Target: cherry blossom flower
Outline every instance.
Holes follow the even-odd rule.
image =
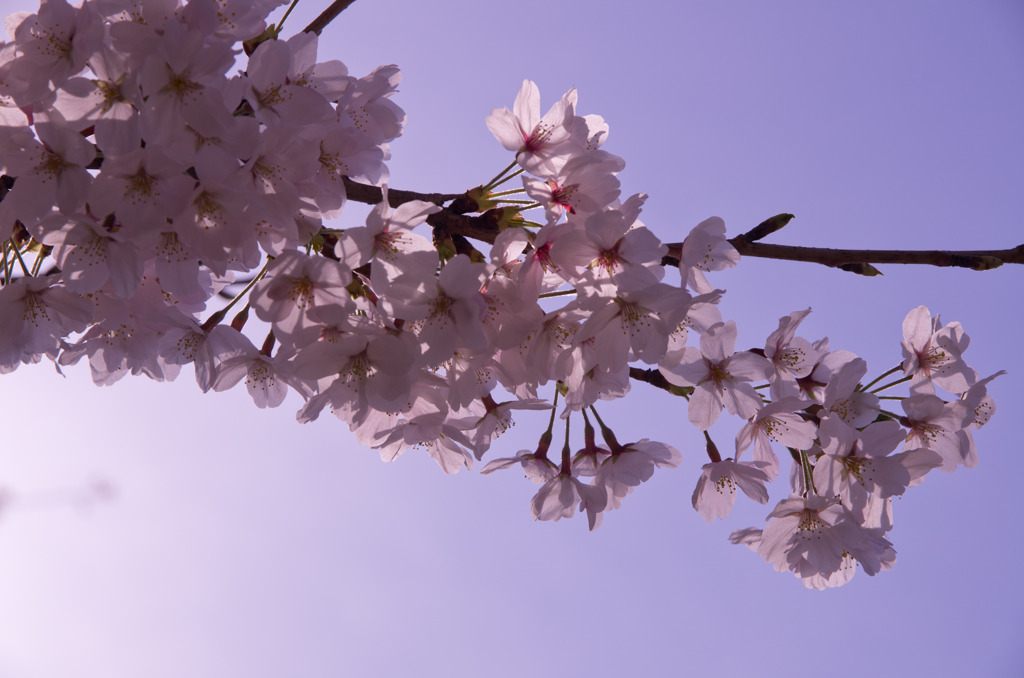
[[[609,281],[622,291],[635,291],[658,283],[664,275],[660,262],[668,248],[645,227],[636,224],[639,206],[647,196],[633,196],[632,202],[621,209],[608,209],[590,216],[582,227],[577,224],[560,237],[552,247],[551,256],[557,265],[572,272],[574,277],[582,278],[585,270],[592,275],[595,282]]]
[[[879,411],[879,398],[875,395],[858,389],[860,381],[867,372],[867,362],[860,358],[856,358],[844,364],[832,374],[824,391],[822,404],[825,412],[837,416],[852,427],[857,428],[865,426],[874,420]]]
[[[49,84],[59,87],[71,76],[76,74],[84,68],[89,57],[99,48],[104,37],[104,30],[99,16],[87,2],[77,9],[63,0],[41,0],[39,13],[26,16],[16,27],[14,37],[20,55],[6,66],[12,72],[1,79],[19,80],[25,83],[25,90],[12,92],[20,106],[27,106],[42,100],[49,92]]]
[[[762,468],[772,480],[777,476],[779,467],[778,459],[771,448],[771,440],[790,448],[801,450],[807,450],[811,448],[817,435],[817,428],[814,423],[796,413],[808,407],[808,403],[797,398],[784,398],[768,404],[758,410],[752,419],[741,428],[736,437],[736,460],[753,443],[753,460],[764,464]]]
[[[969,456],[970,442],[965,429],[973,418],[973,412],[965,399],[948,403],[934,395],[922,393],[901,400],[901,404],[906,414],[905,421],[901,420],[909,429],[905,441],[905,449],[927,448],[938,454],[942,460],[939,469],[948,473],[965,464]]]
[[[339,237],[334,251],[336,258],[354,270],[372,261],[370,278],[374,288],[381,293],[385,293],[395,284],[417,288],[433,278],[439,263],[438,253],[428,240],[412,230],[425,221],[429,215],[439,211],[440,207],[432,203],[417,200],[404,203],[394,210],[389,204],[387,186],[383,186],[382,201],[373,207],[367,217],[365,227],[346,229]]]
[[[683,279],[689,287],[699,294],[705,294],[714,290],[703,274],[706,272],[735,267],[739,260],[739,254],[725,237],[726,228],[723,220],[718,217],[712,217],[703,221],[691,230],[683,243],[679,266]]]
[[[351,272],[341,263],[320,257],[309,257],[297,251],[287,251],[277,258],[268,266],[267,275],[254,289],[250,298],[253,308],[260,319],[272,323],[276,334],[292,344],[303,344],[319,335],[319,329],[309,316],[309,312],[315,308],[336,307],[342,311],[355,310],[350,296],[345,288],[351,281]]]
[[[527,176],[523,176],[523,185],[528,195],[543,206],[548,225],[556,223],[564,212],[583,215],[594,213],[612,204],[619,196],[620,183],[615,174],[623,169],[625,164],[622,159],[604,151],[594,151],[570,159],[558,174],[545,180]]]
[[[292,386],[305,398],[312,392],[307,384],[295,378],[290,369],[281,356],[270,356],[249,344],[243,350],[236,352],[221,362],[212,383],[212,389],[219,392],[229,389],[244,379],[247,390],[255,405],[260,408],[277,407],[283,403],[288,392],[288,386]]]
[[[471,350],[482,350],[487,344],[482,323],[485,307],[480,291],[486,274],[485,265],[472,263],[467,255],[459,254],[448,261],[439,275],[431,293],[421,296],[415,303],[421,310],[415,311],[412,305],[404,307],[413,311],[414,327],[424,348],[423,359],[430,365],[435,365],[451,357],[457,348],[462,346]]]
[[[683,458],[677,449],[664,443],[644,439],[623,445],[613,444],[613,438],[609,440],[606,433],[606,441],[611,449],[611,456],[603,461],[594,478],[593,484],[607,490],[607,509],[616,509],[620,507],[622,500],[638,486],[652,477],[656,467],[665,468],[676,468]]]
[[[5,320],[0,325],[0,368],[9,371],[22,362],[33,362],[38,355],[56,356],[62,338],[71,333],[83,330],[93,318],[91,304],[85,299],[67,290],[55,276],[17,278],[0,288],[0,316]]]
[[[336,114],[324,95],[314,89],[297,84],[299,74],[294,69],[292,48],[301,44],[288,40],[268,40],[261,43],[250,56],[246,74],[249,91],[245,98],[253,107],[257,119],[269,125],[283,122],[303,129],[303,134],[311,134],[310,130],[318,125],[326,125],[336,120]],[[315,38],[312,47],[315,55]]]
[[[730,458],[721,461],[705,464],[692,496],[692,505],[706,521],[713,522],[714,518],[725,518],[731,511],[735,501],[737,487],[743,491],[747,496],[761,504],[766,504],[769,496],[766,484],[771,479],[763,469],[764,462],[739,462]]]
[[[170,364],[193,364],[197,384],[203,392],[209,391],[215,382],[219,365],[229,358],[244,353],[251,344],[234,328],[224,325],[218,325],[207,332],[193,322],[182,327],[171,328],[160,337],[160,355]]]
[[[447,475],[453,474],[464,468],[473,469],[475,458],[471,451],[473,444],[462,428],[450,419],[446,411],[435,410],[411,416],[392,429],[381,431],[378,435],[382,440],[378,445],[382,451],[382,455],[387,454],[393,461],[407,446],[425,449],[427,453]]]
[[[819,428],[822,455],[815,463],[813,474],[815,486],[820,493],[841,498],[845,507],[864,525],[866,515],[871,512],[869,503],[887,499],[893,496],[902,495],[913,479],[911,468],[915,468],[915,475],[925,469],[940,465],[941,459],[936,453],[923,449],[907,451],[897,455],[889,455],[905,438],[905,432],[896,421],[884,421],[873,423],[859,432],[837,417],[826,417]]]
[[[603,487],[584,484],[575,477],[563,471],[559,473],[545,483],[531,500],[531,511],[535,520],[547,520],[556,521],[562,518],[571,518],[576,512],[578,504],[580,511],[586,511],[590,530],[594,530],[601,523],[601,513],[607,505],[607,495]]]
[[[31,229],[35,222],[50,214],[55,206],[63,215],[72,215],[86,202],[91,178],[86,168],[96,155],[96,149],[75,130],[62,122],[39,122],[34,126],[40,140],[26,139],[21,148],[9,150],[4,159],[5,171],[18,178],[14,187],[0,204],[0,221],[10,224],[19,219]]]
[[[327,335],[320,341],[304,348],[294,360],[294,372],[298,378],[319,380],[317,391],[300,411],[297,419],[304,422],[317,418],[323,407],[329,404],[336,416],[354,426],[360,425],[373,411],[394,412],[411,409],[410,396],[418,373],[414,368],[419,360],[419,344],[411,333],[380,328],[375,331]]]
[[[916,393],[934,393],[934,384],[956,395],[965,392],[974,381],[974,373],[961,358],[969,343],[969,339],[958,322],[943,326],[938,315],[932,318],[926,306],[921,306],[908,313],[903,324],[903,349],[905,374],[911,376],[911,392]]]
[[[797,380],[809,376],[823,353],[821,349],[814,346],[808,340],[795,336],[796,328],[810,312],[810,308],[804,311],[796,312],[780,319],[778,329],[769,336],[765,345],[765,356],[772,362],[773,371],[769,378],[771,385],[771,394],[773,398],[780,398],[799,395],[800,389]]]
[[[172,160],[155,144],[126,155],[107,159],[91,186],[89,201],[93,213],[102,218],[110,214],[116,214],[117,221],[132,232],[134,238],[144,238],[143,233],[155,234],[159,232],[151,227],[155,224],[162,224],[178,215],[185,204],[194,184],[193,179],[184,173],[185,167]]]
[[[691,300],[690,295],[682,289],[659,283],[634,291],[621,290],[613,299],[595,299],[598,306],[583,324],[576,337],[576,343],[593,339],[599,362],[607,369],[615,369],[625,364],[630,356],[649,364],[657,364],[666,353],[670,331],[680,323],[687,313]]]
[[[54,258],[62,270],[68,290],[82,294],[96,292],[109,282],[111,291],[116,296],[127,299],[132,297],[140,287],[145,261],[149,255],[148,251],[139,251],[137,239],[132,239],[122,232],[116,219],[106,219],[102,224],[88,218],[77,217],[69,220],[58,218],[47,221],[64,224],[64,228],[59,231],[51,231],[39,239],[46,244],[54,243]]]
[[[141,143],[140,117],[137,108],[142,102],[135,81],[137,74],[131,69],[127,56],[104,43],[90,58],[89,67],[94,77],[75,77],[68,80],[57,93],[54,108],[71,124],[77,129],[86,131],[92,127],[97,146],[102,148],[105,157],[126,154],[138,149]]]
[[[790,571],[805,580],[811,579],[821,583],[830,582],[835,585],[847,582],[849,577],[832,577],[844,567],[849,567],[848,557],[861,564],[866,573],[872,576],[896,558],[891,544],[881,535],[881,531],[861,527],[835,499],[813,495],[806,497],[792,496],[779,503],[769,516],[769,521],[762,532],[757,552],[779,571]]]
[[[539,88],[532,82],[525,79],[511,111],[507,109],[493,109],[486,121],[487,127],[505,148],[516,153],[516,160],[531,174],[554,177],[565,163],[574,149],[570,142],[576,99],[575,89],[569,91],[541,117]]]
[[[700,349],[692,348],[685,349],[681,362],[674,366],[660,366],[660,371],[670,383],[681,386],[691,386],[696,387],[689,402],[688,415],[691,422],[701,430],[707,430],[719,416],[723,407],[745,419],[752,417],[761,406],[761,398],[749,382],[754,380],[767,378],[772,366],[766,358],[750,352],[734,352],[737,330],[734,320],[712,326],[701,338]]]

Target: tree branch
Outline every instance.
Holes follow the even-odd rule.
[[[391,207],[397,207],[405,203],[415,200],[430,202],[441,206],[446,202],[452,201],[463,196],[464,194],[423,193],[389,188],[389,203]],[[357,202],[373,205],[382,202],[383,194],[381,187],[356,182],[347,177],[343,177],[347,198]]]
[[[350,5],[356,0],[334,0],[334,2],[306,27],[303,30],[303,32],[313,32],[319,36],[323,29],[335,18]]]
[[[944,267],[959,267],[982,271],[1000,267],[1003,263],[1024,264],[1024,244],[1011,249],[995,250],[947,251],[935,250],[865,250],[818,248],[748,242],[741,236],[729,240],[741,255],[782,260],[811,262],[838,268],[850,267],[860,264],[922,264]]]
[[[747,233],[728,240],[742,256],[815,263],[865,275],[881,274],[871,264],[909,264],[967,268],[980,271],[993,269],[1005,264],[1024,264],[1024,244],[1009,249],[957,251],[929,250],[873,250],[839,249],[767,244],[755,241],[781,228],[793,217],[784,214],[770,218]],[[427,221],[431,226],[443,228],[450,235],[460,235],[493,244],[499,231],[500,208],[487,211],[477,216],[469,216],[464,213],[473,211],[472,202],[466,194],[420,193],[389,188],[389,203],[393,208],[412,200],[422,200],[443,206],[442,210],[429,216]],[[352,181],[346,177],[344,181],[349,200],[375,205],[382,200],[381,188]],[[682,242],[667,243],[668,253],[662,260],[662,266],[678,266],[682,248]],[[443,207],[448,201],[453,201],[451,206]]]
[[[646,383],[663,390],[673,395],[687,397],[694,391],[693,387],[676,386],[670,383],[662,374],[658,369],[644,369],[630,366],[629,371],[629,375],[632,379]]]

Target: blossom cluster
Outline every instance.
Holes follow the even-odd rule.
[[[549,413],[537,448],[488,462],[483,473],[516,466],[540,487],[530,503],[534,518],[553,521],[585,511],[591,530],[658,468],[677,467],[683,455],[667,443],[645,439],[621,444],[595,406],[628,395],[632,379],[644,379],[686,403],[689,421],[706,436],[709,459],[697,482],[692,505],[708,520],[730,513],[738,489],[762,504],[781,468],[772,443],[790,450],[790,495],[775,507],[765,528],[733,533],[781,571],[793,571],[811,587],[836,586],[852,577],[854,562],[871,575],[893,563],[891,501],[935,468],[947,471],[977,463],[973,433],[995,410],[986,383],[961,359],[968,339],[958,324],[944,325],[923,307],[910,312],[904,325],[902,415],[884,409],[863,359],[795,335],[808,310],[785,316],[761,349],[736,352],[737,326],[718,310],[723,294],[706,276],[740,261],[719,217],[698,224],[680,245],[668,246],[640,221],[645,194],[621,198],[619,176],[626,163],[603,148],[609,126],[597,115],[578,115],[575,89],[542,114],[538,87],[525,81],[511,109],[494,109],[485,124],[515,159],[496,179],[456,197],[398,198],[387,188],[389,143],[401,134],[406,115],[391,99],[401,76],[394,65],[355,78],[340,61],[317,62],[317,35],[304,32],[284,41],[265,19],[278,0],[87,0],[76,8],[63,0],[43,0],[38,13],[8,16],[9,41],[0,45],[0,220],[5,234],[0,312],[0,372],[47,358],[63,366],[87,359],[96,384],[111,384],[130,372],[169,381],[190,363],[201,390],[223,391],[243,382],[257,407],[279,407],[291,390],[303,400],[298,421],[313,421],[326,409],[346,423],[358,441],[391,461],[413,447],[426,452],[448,474],[481,460],[520,409]],[[379,187],[381,197],[359,228],[331,228],[344,209],[350,180]],[[491,226],[487,253],[437,220],[442,215],[481,214]],[[725,410],[743,420],[734,456],[723,460],[707,431]],[[559,413],[567,428],[560,454],[550,452]],[[582,421],[582,448],[569,433],[570,421]],[[680,281],[666,283],[666,266],[677,262]],[[520,175],[523,188],[495,190]]]

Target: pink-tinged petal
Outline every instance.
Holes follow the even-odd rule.
[[[523,146],[524,140],[523,133],[515,116],[512,112],[506,109],[494,109],[485,121],[488,128],[503,147],[510,151],[517,151]]]
[[[532,133],[540,121],[540,96],[539,89],[536,84],[529,80],[525,80],[514,102],[512,111],[524,133],[528,135]]]
[[[748,419],[754,416],[762,405],[761,397],[749,383],[733,383],[729,388],[724,388],[721,394],[722,402],[729,412],[737,415],[744,419]]]
[[[710,384],[703,384],[695,388],[690,398],[688,408],[688,419],[700,430],[707,430],[720,416],[723,404],[719,393]]]
[[[916,348],[922,348],[928,340],[932,333],[932,321],[930,312],[927,307],[922,305],[910,311],[904,320],[902,326],[904,341]]]
[[[771,372],[772,368],[771,364],[765,357],[746,351],[734,353],[728,361],[727,371],[732,377],[750,381],[765,380]]]
[[[531,501],[531,511],[535,520],[549,520],[556,521],[562,518],[570,518],[575,512],[576,496],[573,490],[570,476],[558,475],[544,484]]]
[[[710,374],[710,367],[698,348],[688,347],[682,351],[682,357],[677,365],[672,366],[660,365],[659,370],[670,383],[679,386],[695,386],[708,378]]]
[[[700,345],[702,354],[713,363],[720,363],[734,354],[737,335],[737,330],[735,322],[731,320],[711,327],[701,336]]]
[[[724,518],[730,513],[735,503],[736,487],[728,473],[715,473],[712,464],[707,464],[695,487],[691,500],[694,509],[710,524],[716,518]],[[712,475],[718,476],[713,480]],[[719,462],[723,464],[728,462]]]

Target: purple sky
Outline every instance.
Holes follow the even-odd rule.
[[[127,677],[548,676],[808,675],[1021,676],[1024,670],[1024,588],[1021,583],[1024,458],[1016,425],[1024,413],[1021,394],[1024,270],[1019,266],[988,272],[886,267],[883,277],[865,278],[808,264],[748,260],[712,279],[728,291],[721,311],[739,324],[739,347],[760,347],[781,316],[812,306],[800,334],[864,356],[872,377],[900,361],[901,321],[918,304],[962,323],[973,342],[965,357],[981,373],[1010,372],[990,386],[999,412],[977,436],[982,463],[951,475],[934,473],[895,504],[897,567],[870,579],[861,572],[842,589],[814,593],[726,538],[733,529],[758,525],[786,490],[776,485],[768,508],[740,498],[730,518],[708,525],[689,505],[704,456],[702,439],[677,402],[639,383],[625,401],[600,410],[622,441],[648,437],[675,445],[685,457],[679,469],[659,472],[590,534],[583,519],[535,524],[528,509],[535,487],[514,473],[445,475],[425,456],[410,452],[391,465],[356,445],[344,425],[330,416],[303,427],[294,422],[297,398],[272,411],[256,410],[243,389],[202,396],[187,370],[172,385],[127,378],[111,388],[94,388],[84,365],[59,378],[49,365],[28,366],[2,377],[1,485],[17,499],[0,517],[0,678]],[[642,220],[666,241],[679,240],[704,217],[720,215],[734,235],[781,211],[798,217],[771,242],[840,247],[968,249],[1010,247],[1024,242],[1024,5],[1018,2],[631,2],[431,2],[360,0],[326,30],[320,59],[342,59],[357,76],[387,62],[401,65],[405,76],[397,101],[409,114],[405,136],[393,144],[392,187],[454,193],[486,181],[511,160],[483,124],[491,108],[510,106],[524,77],[538,82],[544,109],[572,86],[579,88],[579,114],[600,113],[612,127],[605,149],[624,157],[623,193],[649,193]],[[116,500],[85,510],[46,500],[47,492],[103,479],[116,487]],[[527,416],[490,451],[491,459],[534,445],[546,422]],[[284,33],[304,26],[321,5],[303,0]],[[736,426],[727,421],[711,430],[724,448]]]

